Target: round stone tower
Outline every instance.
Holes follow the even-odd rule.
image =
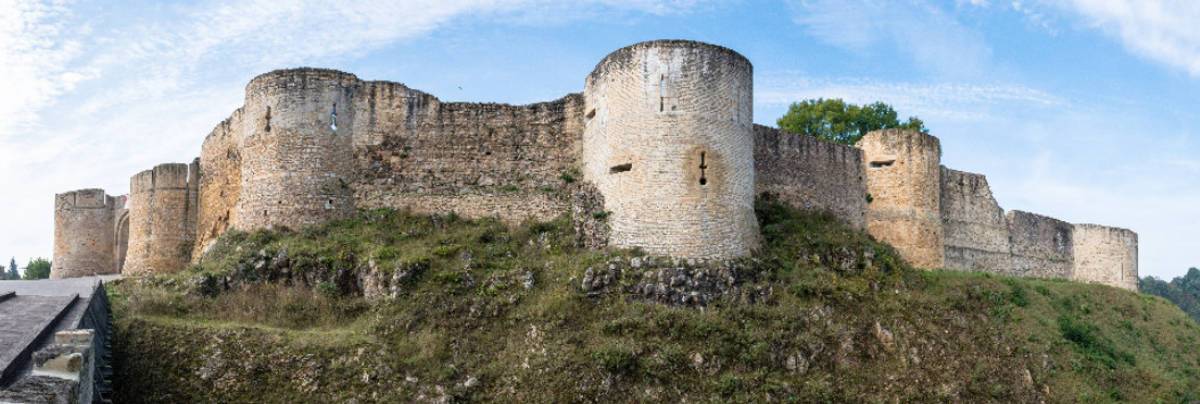
[[[603,197],[611,232],[609,244],[621,247],[639,247],[652,254],[689,258],[728,258],[746,255],[758,245],[759,234],[754,211],[754,174],[752,116],[752,65],[745,57],[727,48],[692,41],[666,40],[639,43],[617,50],[604,58],[587,78],[585,90],[585,126],[583,144],[584,179],[593,182]]]
[[[233,227],[243,230],[271,227],[297,228],[347,216],[354,212],[350,183],[355,164],[351,131],[356,116],[352,103],[354,92],[360,83],[354,75],[331,70],[303,68],[275,71],[257,77],[248,84],[241,123],[244,136],[241,145],[241,190],[235,211]]]
[[[150,170],[143,171],[131,177],[129,202],[128,245],[122,273],[131,275],[175,272],[183,269],[188,265],[194,240],[194,223],[196,211],[195,190],[197,183],[195,169],[186,163],[160,164]]]
[[[864,153],[868,192],[870,196],[867,215],[868,231],[872,236],[895,247],[906,260],[918,267],[935,269],[944,267],[944,247],[942,223],[940,211],[940,143],[936,137],[909,130],[887,129],[868,133],[856,144]]]
[[[107,196],[102,189],[84,189],[56,195],[53,257],[50,277],[54,279],[70,278],[115,273],[115,235],[114,220],[115,212],[123,207],[117,205],[119,199]]]

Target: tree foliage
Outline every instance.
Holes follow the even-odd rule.
[[[828,141],[853,145],[868,132],[881,129],[896,128],[915,130],[924,133],[929,133],[922,120],[911,116],[904,122],[899,121],[897,112],[890,106],[882,102],[877,102],[862,106],[847,103],[840,99],[811,99],[791,104],[787,113],[776,122],[779,128],[786,132],[809,135]]]
[[[47,279],[50,275],[51,265],[51,261],[39,257],[28,262],[24,272],[24,279],[28,280],[41,279]]]
[[[0,280],[17,280],[21,279],[20,274],[16,265],[15,257],[10,260],[7,272],[3,271],[3,267],[0,267]]]
[[[1163,297],[1177,305],[1190,316],[1200,322],[1200,269],[1192,267],[1183,277],[1177,277],[1168,282],[1152,277],[1140,278],[1139,288],[1142,292]]]

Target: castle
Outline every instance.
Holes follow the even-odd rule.
[[[586,246],[639,247],[651,254],[689,258],[720,259],[749,255],[761,241],[752,202],[757,195],[768,194],[799,208],[824,210],[896,247],[905,258],[917,266],[1079,280],[1137,289],[1137,235],[1129,230],[1065,222],[1023,211],[1004,212],[993,198],[984,176],[941,167],[939,139],[914,131],[886,130],[869,133],[854,148],[752,124],[752,63],[731,49],[692,41],[662,40],[634,44],[607,55],[586,79],[584,91],[554,101],[521,106],[447,102],[399,83],[361,80],[349,73],[307,68],[274,71],[254,78],[246,87],[245,103],[206,137],[199,158],[189,164],[164,164],[132,176],[129,197],[112,197],[95,188],[56,195],[54,279],[121,272],[132,275],[178,271],[200,256],[226,231],[278,227],[297,228],[351,215],[356,209],[388,207],[423,213],[453,212],[466,217],[496,216],[505,221],[546,220],[569,213]]]

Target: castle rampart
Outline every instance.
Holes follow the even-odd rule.
[[[1006,216],[1011,239],[1012,265],[1008,272],[1003,271],[999,272],[1022,276],[1049,277],[1071,279],[1073,269],[1073,224],[1049,217],[1022,211],[1009,211]]]
[[[583,96],[574,94],[555,101],[521,106],[471,103],[445,103],[431,96],[396,83],[367,82],[355,99],[361,121],[369,123],[356,130],[356,158],[359,172],[353,185],[356,202],[364,208],[381,207],[406,208],[419,213],[455,212],[466,217],[496,216],[511,223],[529,218],[548,220],[568,210],[567,200],[561,196],[565,184],[563,176],[578,166],[582,134]]]
[[[1073,278],[1080,281],[1100,283],[1136,290],[1138,286],[1138,245],[1137,234],[1127,229],[1109,227],[1091,224],[1075,224],[1073,230],[1073,247],[1074,259]]]
[[[161,164],[152,169],[141,172],[131,178],[129,203],[130,215],[128,255],[121,273],[132,274],[174,272],[182,269],[189,263],[195,236],[196,193],[198,162],[191,164]]]
[[[641,43],[615,51],[600,62],[586,81],[584,96],[587,113],[583,141],[583,174],[605,198],[605,209],[610,211],[611,244],[623,247],[640,247],[653,254],[700,258],[744,256],[757,246],[759,234],[753,211],[754,189],[754,144],[752,128],[752,67],[748,60],[727,48],[687,41],[654,41]]]
[[[102,189],[84,189],[55,195],[54,255],[50,276],[54,279],[68,278],[117,273],[118,256],[122,250],[117,244],[117,219],[124,211],[124,198],[108,196]]]
[[[268,73],[257,77],[248,84],[243,110],[241,149],[241,189],[236,208],[234,227],[245,230],[276,226],[297,228],[347,216],[355,210],[350,186],[354,166],[351,130],[355,122],[355,110],[352,106],[353,94],[360,82],[351,74],[321,69],[295,69]]]
[[[972,271],[1002,270],[1012,266],[1008,224],[1004,212],[994,198],[985,176],[941,167],[940,208],[943,228],[945,268]]]
[[[227,231],[236,220],[236,207],[241,191],[241,157],[240,136],[242,125],[242,110],[238,109],[228,118],[215,127],[205,139],[202,146],[199,166],[198,203],[196,240],[192,255],[194,259],[200,257],[220,235]]]
[[[774,128],[754,125],[755,143],[755,168],[756,190],[758,194],[769,194],[783,202],[799,208],[827,211],[856,228],[866,229],[867,196],[866,179],[862,149],[819,140],[814,137],[784,133]]]
[[[868,133],[856,145],[863,150],[869,197],[867,208],[867,227],[870,234],[896,247],[905,259],[921,268],[942,268],[944,261],[942,222],[940,208],[940,144],[938,138],[915,131],[890,129]]]
[[[584,246],[639,247],[652,254],[689,258],[730,258],[750,254],[760,241],[752,204],[756,195],[769,194],[794,207],[826,211],[894,246],[915,266],[1085,280],[1129,288],[1137,287],[1137,238],[1132,231],[1092,225],[1076,225],[1024,212],[1003,213],[983,176],[940,166],[940,140],[927,134],[895,129],[871,132],[855,148],[752,124],[752,66],[746,58],[727,48],[690,41],[664,40],[634,44],[607,55],[586,78],[583,93],[529,105],[447,102],[399,83],[361,80],[349,73],[307,68],[274,71],[258,76],[246,86],[245,104],[206,136],[197,165],[162,165],[132,178],[128,213],[116,207],[126,204],[95,189],[59,195],[56,213],[55,270],[60,277],[124,269],[132,274],[179,271],[191,257],[199,258],[226,230],[277,227],[297,228],[348,216],[357,208],[397,208],[422,213],[455,213],[469,217],[495,216],[509,223],[571,214]]]

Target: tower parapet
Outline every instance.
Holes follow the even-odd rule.
[[[759,234],[753,208],[755,185],[752,118],[752,66],[746,58],[727,48],[697,42],[668,40],[639,43],[610,53],[585,80],[585,126],[583,138],[583,178],[594,183],[604,199],[611,231],[611,245],[623,247],[640,247],[651,253],[692,258],[724,258],[746,255],[757,246]]]
[[[162,164],[134,175],[130,181],[129,214],[129,247],[122,273],[129,274],[167,273],[181,270],[189,263],[194,240],[195,226],[198,162],[190,164],[179,163]]]
[[[863,150],[869,200],[867,207],[867,229],[871,235],[896,247],[902,256],[914,265],[923,268],[942,268],[944,263],[943,236],[940,202],[941,183],[940,142],[936,137],[911,130],[886,129],[868,133],[856,145]]]
[[[256,77],[248,84],[241,122],[243,137],[241,141],[241,192],[236,208],[234,227],[245,230],[279,226],[297,228],[347,216],[355,210],[350,186],[355,165],[352,133],[356,110],[352,108],[354,91],[360,83],[354,75],[332,70],[303,68],[277,71]]]
[[[57,279],[118,273],[117,262],[121,249],[117,244],[116,219],[124,209],[124,198],[108,196],[103,189],[83,189],[55,195],[55,224],[54,250],[50,278]]]

